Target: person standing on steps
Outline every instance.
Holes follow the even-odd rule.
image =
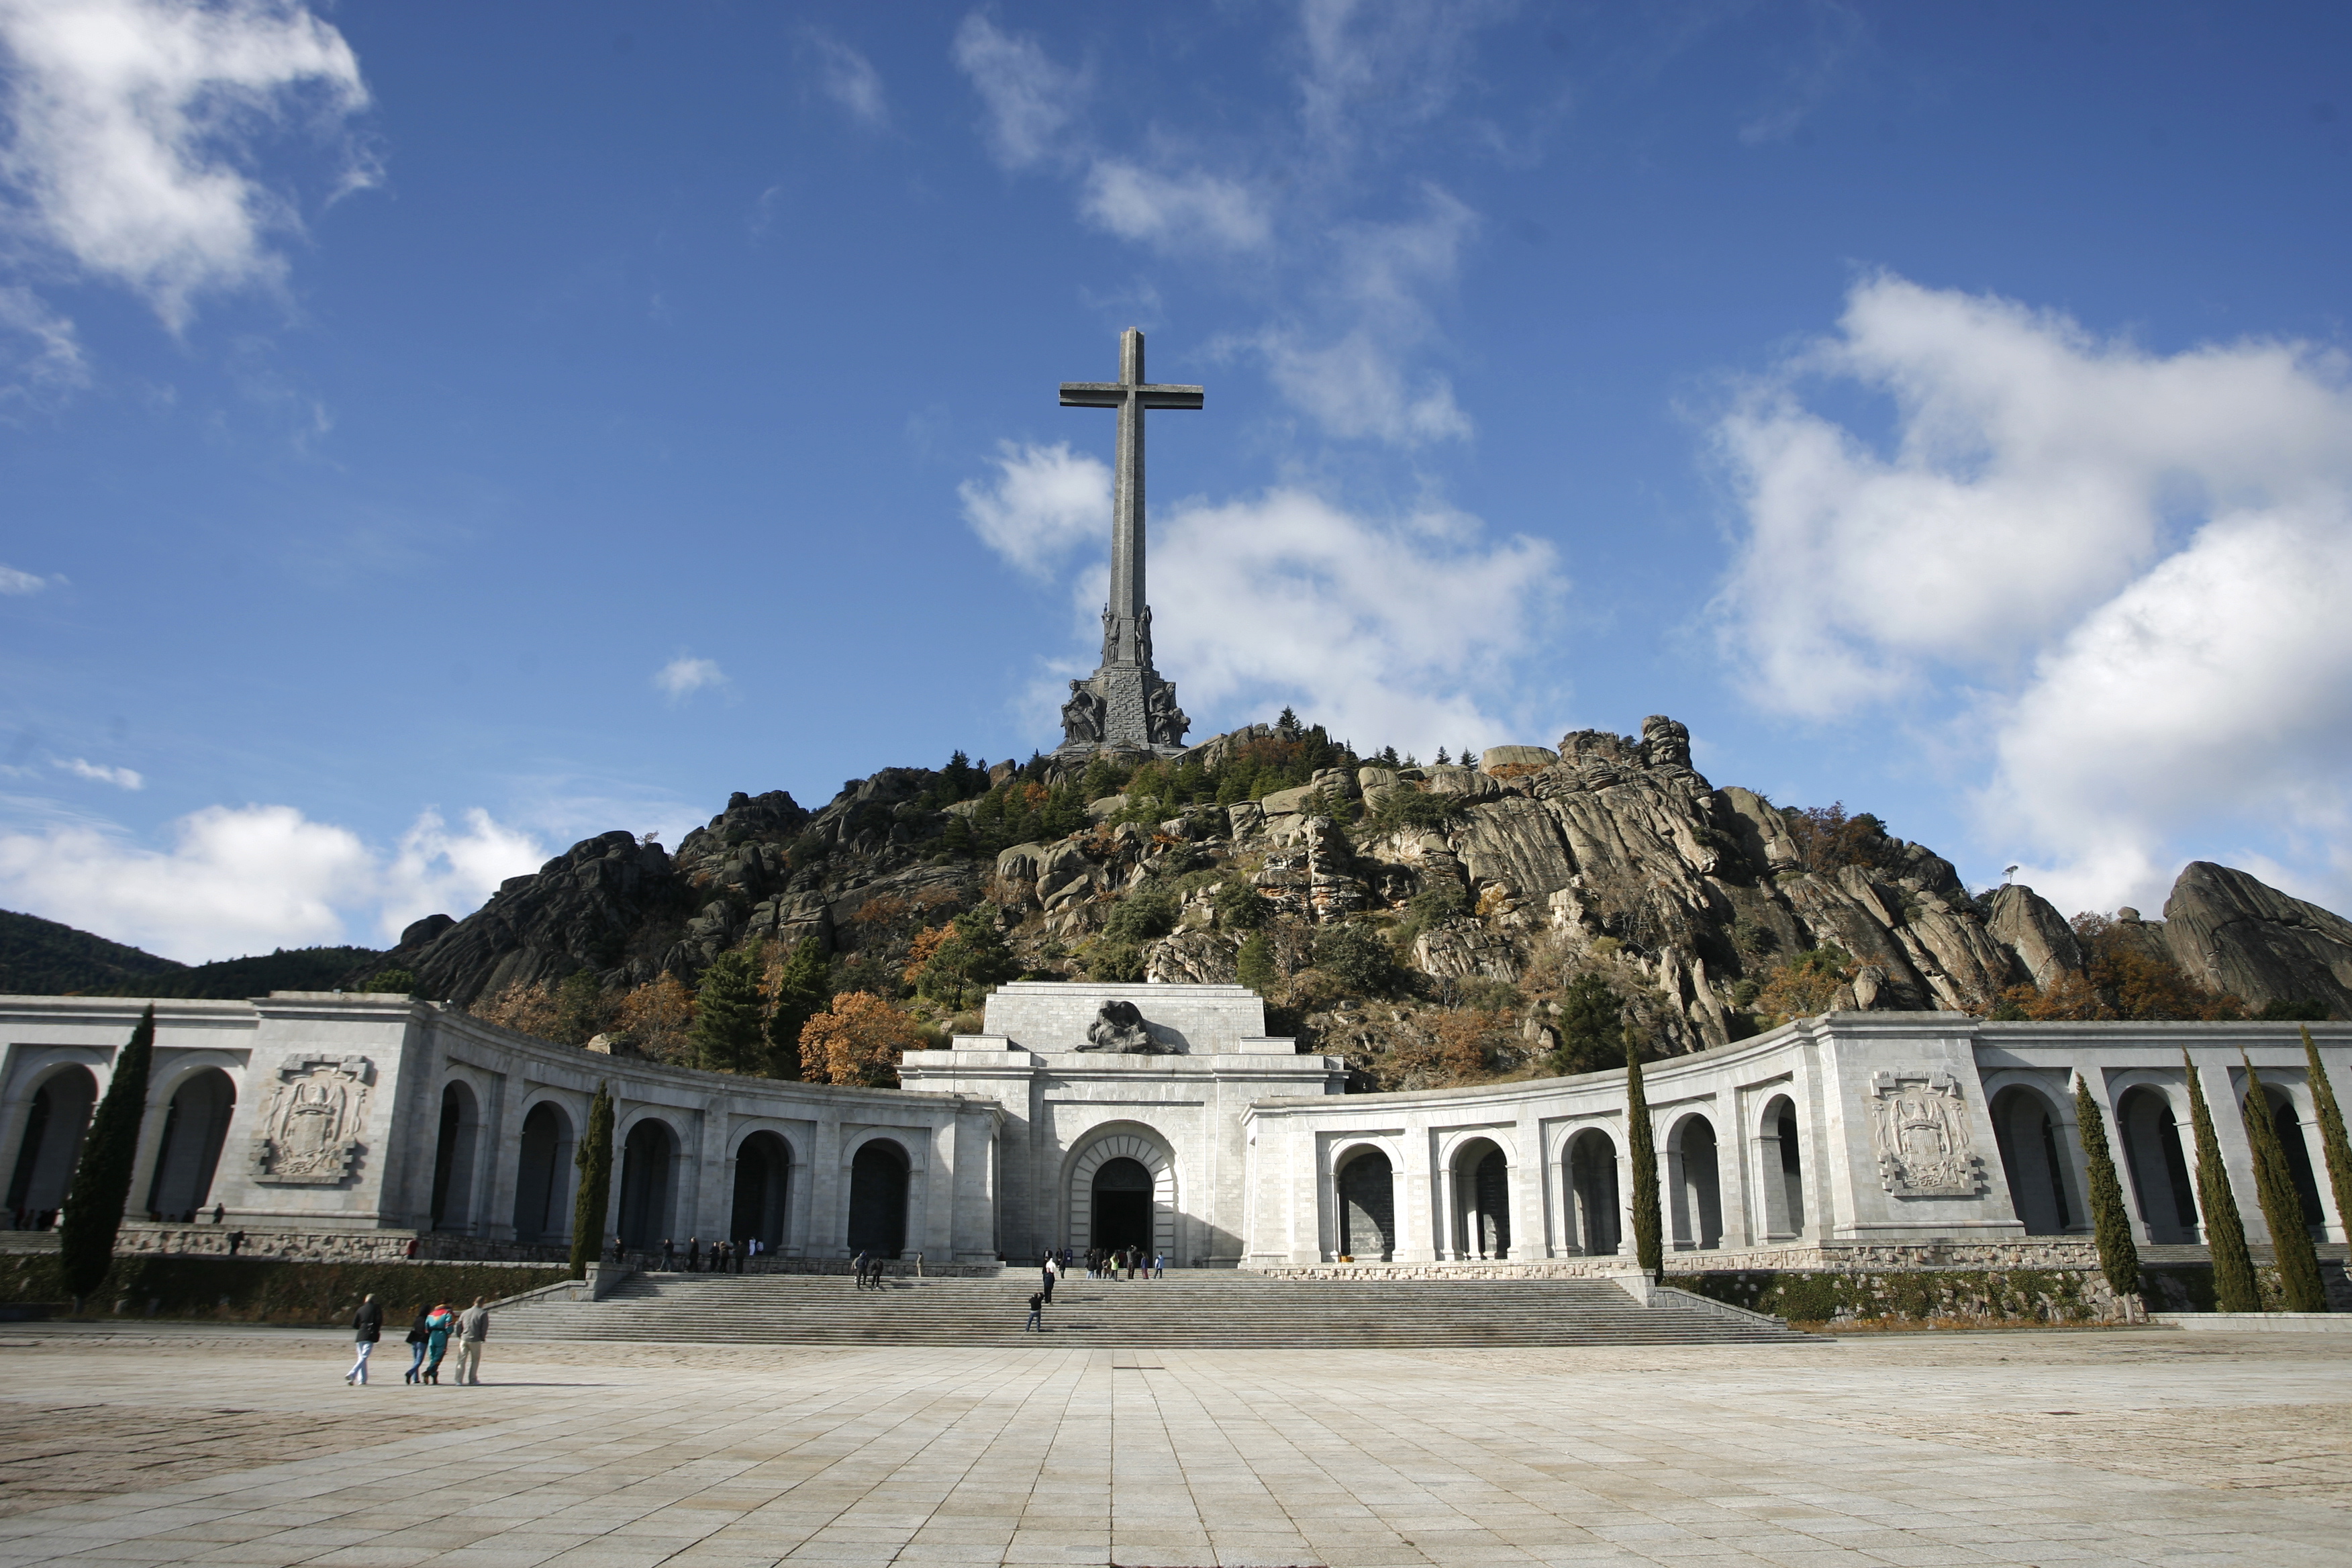
[[[1164,1253],[1154,1253],[1152,1260],[1151,1279],[1164,1279]]]
[[[421,1371],[426,1353],[430,1332],[428,1310],[421,1302],[415,1309],[412,1323],[406,1336],[406,1342],[412,1347],[412,1362],[404,1377],[404,1384],[417,1384],[421,1382]]]
[[[861,1249],[853,1258],[854,1289],[861,1290],[865,1288],[867,1254]]]
[[[478,1369],[489,1326],[489,1313],[483,1298],[476,1297],[472,1306],[458,1317],[459,1352],[456,1382],[461,1385],[479,1386]]]
[[[367,1294],[358,1310],[352,1323],[355,1335],[356,1360],[343,1381],[357,1387],[366,1385],[369,1359],[381,1336],[383,1311],[373,1294]]]
[[[1024,1326],[1024,1331],[1034,1330],[1041,1332],[1045,1331],[1041,1315],[1046,1299],[1041,1290],[1033,1293],[1029,1300],[1029,1313]]]
[[[666,1237],[661,1242],[662,1266],[664,1272],[674,1272],[675,1256],[674,1240]]]
[[[1045,1304],[1050,1305],[1056,1279],[1056,1268],[1055,1260],[1049,1253],[1043,1266],[1042,1297]]]

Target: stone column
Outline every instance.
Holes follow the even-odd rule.
[[[1522,1109],[1520,1123],[1515,1131],[1516,1148],[1507,1154],[1510,1163],[1507,1201],[1510,1206],[1512,1233],[1507,1257],[1513,1261],[1544,1258],[1551,1255],[1547,1213],[1548,1173],[1540,1127],[1530,1110]]]
[[[732,1121],[725,1099],[718,1094],[706,1097],[699,1112],[700,1125],[697,1131],[698,1156],[695,1161],[692,1205],[698,1221],[692,1228],[707,1239],[730,1238],[733,1163],[727,1154]]]
[[[829,1109],[817,1121],[811,1163],[806,1257],[838,1259],[851,1256],[845,1245],[847,1218],[841,1169],[842,1141],[839,1111]]]
[[[1436,1216],[1439,1228],[1435,1248],[1438,1261],[1455,1261],[1465,1256],[1464,1224],[1459,1211],[1456,1173],[1453,1157],[1441,1150],[1437,1157],[1435,1174],[1438,1195]]]
[[[475,1237],[487,1240],[512,1239],[513,1174],[520,1150],[507,1147],[505,1112],[509,1075],[483,1070],[489,1081],[478,1110],[479,1121],[476,1135],[476,1164],[468,1197],[469,1229]]]

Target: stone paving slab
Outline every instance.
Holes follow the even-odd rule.
[[[33,1563],[491,1568],[709,1568],[788,1563],[1328,1564],[1654,1563],[1717,1565],[2345,1564],[2352,1552],[2352,1347],[2335,1336],[2129,1332],[1872,1337],[1830,1346],[1381,1352],[873,1349],[493,1343],[484,1388],[343,1387],[338,1337],[281,1332],[79,1336],[63,1329],[0,1341],[0,1568]]]

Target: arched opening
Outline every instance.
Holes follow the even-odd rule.
[[[1615,1256],[1622,1248],[1621,1204],[1617,1149],[1608,1134],[1597,1129],[1587,1129],[1570,1141],[1566,1166],[1569,1215],[1572,1233],[1566,1240],[1587,1256]]]
[[[791,1162],[789,1146],[779,1133],[762,1130],[747,1136],[737,1151],[730,1236],[739,1244],[757,1239],[764,1251],[773,1251],[784,1245],[786,1202]]]
[[[88,1068],[76,1065],[56,1071],[35,1089],[7,1194],[7,1207],[13,1223],[27,1228],[48,1228],[64,1202],[98,1097],[96,1079]]]
[[[1339,1226],[1338,1252],[1360,1261],[1388,1261],[1392,1258],[1395,1243],[1392,1164],[1386,1153],[1377,1149],[1365,1149],[1351,1154],[1339,1169],[1336,1184]]]
[[[1793,1101],[1788,1095],[1774,1096],[1764,1107],[1756,1128],[1755,1173],[1764,1241],[1784,1243],[1798,1238],[1803,1231],[1805,1212],[1801,1147]]]
[[[673,1180],[678,1145],[675,1133],[664,1121],[649,1117],[632,1124],[623,1146],[619,1232],[624,1247],[640,1251],[656,1248],[670,1231]]]
[[[1106,1160],[1097,1168],[1091,1184],[1090,1230],[1089,1246],[1112,1250],[1134,1246],[1150,1251],[1153,1242],[1151,1204],[1153,1179],[1149,1169],[1134,1158],[1121,1157]]]
[[[909,1161],[903,1148],[889,1139],[873,1139],[860,1147],[853,1159],[847,1241],[849,1250],[886,1258],[897,1258],[905,1247]]]
[[[164,1221],[186,1223],[208,1199],[235,1107],[235,1086],[226,1073],[217,1068],[205,1068],[182,1080],[169,1103],[147,1199],[147,1211]]]
[[[1453,1169],[1455,1197],[1455,1249],[1457,1257],[1496,1259],[1508,1257],[1512,1239],[1509,1206],[1509,1163],[1505,1152],[1493,1142],[1479,1138],[1469,1144],[1455,1157]]]
[[[518,1243],[560,1242],[567,1238],[569,1228],[565,1208],[570,1194],[570,1174],[575,1143],[571,1121],[560,1106],[543,1100],[526,1114],[521,1131],[512,1225]]]
[[[2075,1209],[2068,1191],[2068,1167],[2058,1118],[2045,1097],[2024,1086],[2011,1086],[1998,1092],[1991,1102],[1991,1117],[2014,1210],[2028,1235],[2061,1235],[2074,1229]]]
[[[2126,1092],[2117,1107],[2117,1121],[2137,1206],[2152,1244],[2193,1244],[2199,1241],[2198,1212],[2186,1150],[2168,1097],[2154,1088],[2140,1085]]]
[[[432,1229],[463,1230],[470,1227],[476,1135],[479,1125],[477,1102],[469,1087],[460,1080],[451,1080],[443,1090],[435,1164],[430,1215]]]
[[[2289,1096],[2281,1089],[2265,1086],[2273,1124],[2300,1200],[2305,1223],[2316,1238],[2324,1237],[2325,1213],[2312,1160],[2305,1129]]]
[[[1710,1121],[1703,1115],[1692,1114],[1678,1124],[1669,1140],[1669,1184],[1672,1194],[1674,1241],[1678,1249],[1711,1250],[1719,1247],[1723,1231],[1717,1136]]]
[[[1774,1124],[1778,1142],[1780,1182],[1789,1228],[1792,1235],[1802,1235],[1806,1221],[1801,1137],[1793,1103],[1781,1100]]]

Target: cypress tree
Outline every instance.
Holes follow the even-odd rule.
[[[2241,1047],[2248,1079],[2248,1093],[2240,1110],[2252,1150],[2259,1199],[2271,1236],[2286,1311],[2324,1312],[2328,1310],[2314,1247],[2308,1232],[2302,1204],[2262,1082]]]
[[[2347,1141],[2346,1126],[2328,1077],[2308,1026],[2301,1030],[2306,1056],[2307,1070],[2321,1130],[2325,1160],[2340,1224],[2352,1227],[2352,1141]]]
[[[116,1063],[107,1089],[92,1118],[64,1205],[59,1225],[60,1281],[74,1299],[76,1312],[107,1278],[130,1191],[145,1104],[154,1033],[154,1008],[150,1003]]]
[[[2196,1183],[2198,1200],[2204,1216],[2207,1243],[2211,1255],[2217,1310],[2231,1312],[2253,1312],[2262,1310],[2259,1289],[2239,1213],[2199,1076],[2184,1047],[2182,1051],[2190,1096],[2194,1135],[2198,1148]]]
[[[795,1082],[804,1077],[800,1048],[801,1033],[809,1020],[825,1007],[830,996],[828,969],[822,942],[813,934],[803,938],[782,967],[772,1009],[765,1027],[768,1077]]]
[[[601,1079],[590,1110],[586,1132],[575,1152],[575,1165],[580,1173],[573,1215],[570,1267],[572,1279],[584,1279],[586,1265],[601,1257],[604,1221],[609,1201],[614,1112],[608,1084]]]
[[[708,1069],[736,1071],[755,1070],[760,1065],[762,1027],[757,958],[751,951],[738,950],[720,954],[706,970],[698,991],[695,1021],[690,1033],[698,1065]]]
[[[1662,1223],[1656,1155],[1642,1078],[1638,1037],[1629,1029],[1624,1037],[1627,1076],[1629,1154],[1633,1184],[1632,1203],[1638,1267],[1646,1274],[1656,1278],[1663,1270]]]
[[[2077,1125],[2088,1168],[2090,1205],[2101,1267],[2112,1289],[2121,1296],[2137,1295],[2141,1287],[2139,1261],[2123,1197],[2118,1175],[2107,1140],[2104,1116],[2085,1078],[2078,1077],[2076,1089]]]

